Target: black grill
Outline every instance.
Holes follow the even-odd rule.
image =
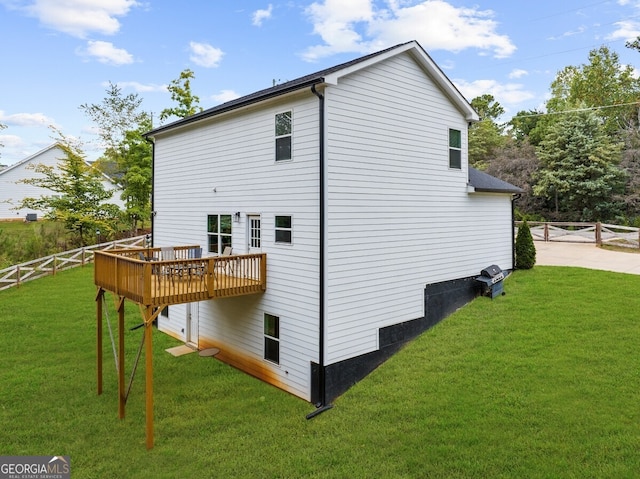
[[[479,277],[476,278],[480,285],[482,295],[491,297],[492,299],[499,295],[504,295],[503,284],[504,274],[500,267],[496,265],[491,265],[482,270]]]

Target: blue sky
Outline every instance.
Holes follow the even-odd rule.
[[[207,0],[178,2],[167,0],[0,0],[0,34],[2,66],[0,77],[0,122],[9,127],[0,132],[0,164],[12,164],[33,154],[52,143],[52,124],[66,136],[82,140],[88,160],[101,154],[94,126],[78,106],[102,102],[108,81],[120,85],[124,94],[139,93],[143,108],[157,116],[163,108],[174,106],[165,87],[187,67],[195,72],[192,91],[199,97],[204,108],[313,72],[409,40],[418,40],[468,100],[489,92],[507,109],[507,119],[520,110],[542,107],[556,73],[566,66],[587,63],[589,51],[604,45],[619,54],[622,63],[640,68],[640,53],[625,48],[624,43],[640,35],[640,0],[577,1],[467,0],[373,0],[241,1]]]

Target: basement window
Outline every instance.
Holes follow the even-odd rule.
[[[266,313],[264,315],[264,358],[269,361],[279,364],[279,317]]]

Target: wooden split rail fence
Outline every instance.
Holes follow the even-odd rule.
[[[105,250],[129,248],[137,248],[144,247],[146,235],[138,236],[84,247],[51,255],[16,265],[0,270],[0,291],[6,289],[13,287],[19,287],[21,283],[43,277],[49,275],[55,275],[57,272],[84,265],[94,261],[94,251],[99,250]]]
[[[598,222],[594,223],[578,222],[538,222],[532,221],[527,222],[530,228],[533,239],[549,242],[559,242],[592,243],[599,245],[605,244],[633,248],[640,248],[640,228],[617,225],[606,224]],[[516,222],[517,227],[523,222]]]

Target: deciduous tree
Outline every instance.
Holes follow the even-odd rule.
[[[171,81],[170,85],[167,87],[171,94],[171,99],[178,103],[175,107],[163,109],[160,114],[160,120],[165,120],[172,116],[183,118],[190,116],[203,110],[199,105],[200,100],[198,96],[192,94],[191,87],[191,81],[195,76],[194,72],[190,69],[186,69],[181,72],[179,77]]]
[[[106,236],[116,229],[120,211],[117,205],[106,203],[112,196],[112,192],[107,190],[103,184],[103,177],[101,172],[87,164],[80,146],[61,135],[59,144],[64,153],[64,157],[60,159],[57,168],[39,163],[31,168],[39,175],[21,182],[50,190],[52,194],[35,198],[29,197],[23,199],[19,207],[46,211],[46,218],[62,222],[68,230],[76,234],[79,242],[83,246],[97,229]]]
[[[480,117],[480,121],[472,125],[469,131],[469,163],[473,166],[480,169],[485,169],[498,148],[504,143],[503,131],[503,127],[496,122],[498,118],[505,112],[503,108],[491,94],[486,94],[472,99],[471,104],[478,113]]]

